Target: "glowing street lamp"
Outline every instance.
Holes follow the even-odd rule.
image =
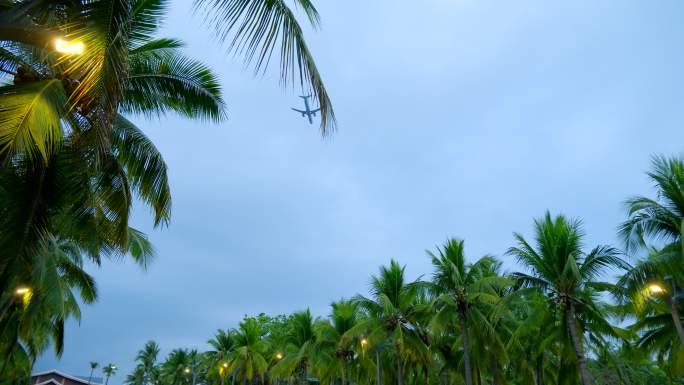
[[[190,374],[191,371],[190,368],[185,368],[184,371],[186,374]]]
[[[20,287],[16,289],[15,292],[16,295],[25,295],[30,293],[31,291],[31,289],[27,287]]]
[[[19,286],[21,287],[16,288],[14,292],[16,296],[21,296],[24,307],[28,306],[29,303],[33,294],[31,288],[29,287],[23,286]]]
[[[361,345],[363,346],[367,345],[368,341],[366,338],[362,338],[360,341]]]
[[[64,54],[73,55],[79,55],[83,54],[85,48],[83,42],[70,42],[59,38],[55,40],[55,47],[56,51]]]
[[[653,283],[648,286],[648,291],[652,294],[657,295],[665,293],[666,291],[662,286],[656,283]]]
[[[221,365],[225,368],[229,367],[228,366],[228,363],[225,362]]]
[[[280,353],[277,353],[276,355],[276,359],[281,360],[283,357],[284,356]]]

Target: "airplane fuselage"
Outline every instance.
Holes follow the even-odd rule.
[[[304,104],[305,110],[301,110],[294,108],[291,109],[302,114],[302,117],[307,117],[310,124],[313,124],[313,120],[312,117],[316,116],[316,112],[317,112],[321,109],[317,109],[311,110],[308,100],[310,96],[311,95],[303,95],[299,97],[304,100]]]

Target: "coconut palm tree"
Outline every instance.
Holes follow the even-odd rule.
[[[425,361],[429,360],[427,346],[413,325],[420,316],[422,309],[419,305],[419,297],[421,292],[425,287],[424,283],[420,281],[407,282],[405,278],[405,267],[391,259],[390,266],[381,266],[379,275],[371,277],[371,298],[358,295],[353,298],[360,308],[367,313],[367,318],[346,333],[346,338],[357,338],[363,335],[369,345],[378,348],[377,362],[378,372],[378,383],[380,375],[380,358],[379,349],[386,344],[393,348],[396,365],[397,385],[404,385],[404,356],[411,352],[421,357]]]
[[[236,379],[242,384],[253,381],[258,378],[262,378],[268,367],[268,361],[267,356],[269,352],[269,347],[264,338],[268,331],[254,318],[246,317],[239,325],[238,329],[233,331],[235,343],[235,347],[229,356],[229,364],[228,371],[234,373]]]
[[[206,357],[209,367],[209,374],[211,375],[215,374],[219,377],[221,385],[223,385],[225,380],[225,376],[228,375],[229,359],[230,354],[235,348],[235,341],[233,332],[219,329],[213,338],[207,341],[207,342],[213,349],[206,352]]]
[[[463,350],[463,355],[465,379],[467,385],[473,385],[470,336],[471,332],[468,325],[473,324],[486,333],[496,335],[495,328],[490,322],[489,315],[500,299],[498,291],[511,283],[509,279],[489,272],[497,262],[493,257],[486,256],[471,264],[466,263],[464,248],[464,241],[451,238],[441,248],[437,247],[437,254],[428,251],[427,255],[431,258],[434,269],[433,278],[430,287],[437,297],[435,302],[436,310],[432,325],[434,331],[439,331],[456,326],[460,327]]]
[[[91,361],[90,364],[90,369],[91,369],[88,381],[89,385],[90,384],[92,380],[92,378],[94,371],[99,365],[97,362]]]
[[[604,274],[606,269],[626,269],[630,267],[620,258],[617,249],[605,246],[597,246],[588,253],[584,252],[582,243],[584,236],[581,222],[577,220],[569,220],[560,215],[553,218],[548,211],[543,218],[535,221],[535,246],[530,245],[521,234],[514,233],[518,245],[509,249],[507,253],[517,258],[518,262],[529,269],[531,273],[516,272],[511,276],[522,286],[536,289],[554,299],[554,305],[558,306],[563,317],[564,326],[569,335],[577,363],[582,385],[591,385],[591,381],[587,363],[583,324],[590,323],[593,328],[601,328],[602,332],[616,334],[615,329],[608,323],[595,292],[607,290],[613,286],[595,281]]]
[[[36,254],[36,259],[32,264],[29,271],[17,277],[26,285],[28,292],[21,301],[6,299],[10,308],[0,320],[0,361],[7,361],[10,357],[25,356],[28,360],[15,362],[33,362],[39,354],[52,344],[57,355],[61,355],[63,347],[65,321],[70,318],[80,319],[79,301],[86,303],[93,303],[97,297],[97,292],[93,278],[83,270],[83,261],[80,251],[74,243],[61,240],[47,234]],[[4,375],[3,370],[3,365],[0,369],[0,376]],[[14,290],[9,295],[15,296]]]
[[[638,196],[627,200],[628,218],[620,227],[620,234],[625,243],[627,250],[632,250],[647,247],[647,240],[678,244],[680,252],[684,247],[682,241],[682,219],[684,219],[684,162],[678,158],[667,158],[663,156],[654,156],[652,160],[652,169],[646,174],[655,186],[657,199]]]
[[[518,292],[507,305],[514,317],[508,318],[512,323],[511,332],[506,342],[505,350],[512,359],[510,371],[512,376],[520,383],[539,385],[558,383],[557,378],[558,366],[557,359],[559,355],[558,344],[563,338],[564,331],[552,309],[552,304],[548,304],[549,298],[539,292],[526,290]]]
[[[34,28],[42,28],[85,42],[89,48],[79,57],[56,52],[51,45],[29,46],[21,42],[8,40],[1,42],[4,85],[0,87],[0,227],[0,247],[4,250],[0,260],[0,293],[10,293],[17,285],[24,284],[37,267],[44,265],[40,251],[50,247],[52,241],[70,243],[86,257],[99,264],[103,257],[131,256],[145,267],[154,253],[145,235],[127,225],[134,195],[152,208],[156,226],[168,223],[171,202],[165,164],[159,152],[141,130],[125,118],[123,114],[155,116],[171,111],[192,118],[219,120],[223,115],[223,103],[217,80],[206,66],[182,55],[179,40],[153,38],[164,15],[166,1],[140,1],[120,2],[101,0],[56,5],[32,6],[32,2],[13,3],[0,8],[0,19],[18,14]],[[64,315],[44,312],[46,323],[51,320],[63,321]],[[4,295],[0,299],[0,307],[4,308],[11,299]],[[35,294],[49,291],[36,285]]]
[[[110,363],[109,364],[105,366],[102,370],[105,377],[105,385],[107,385],[110,377],[115,375],[117,370],[116,364]]]
[[[192,358],[190,352],[185,349],[174,349],[169,354],[166,359],[161,365],[161,374],[162,383],[170,385],[185,385],[190,384],[190,376],[191,372],[190,368],[192,364]]]
[[[344,338],[345,334],[357,326],[361,318],[358,306],[354,301],[342,299],[331,304],[332,310],[329,319],[320,320],[315,324],[316,340],[313,363],[316,370],[316,376],[321,381],[325,380],[330,384],[340,378],[342,385],[349,385],[351,381],[350,374],[350,365],[354,359],[359,354],[358,349],[362,347],[360,340],[353,341]]]
[[[147,385],[155,383],[159,375],[156,365],[160,349],[156,342],[149,340],[144,346],[136,355],[136,360],[138,364],[136,370],[141,377],[141,381],[142,385]]]
[[[684,346],[684,329],[677,309],[675,287],[675,282],[684,282],[684,263],[682,234],[684,217],[684,162],[679,158],[668,158],[661,156],[655,156],[652,161],[652,170],[646,174],[655,186],[657,199],[652,199],[645,197],[635,197],[627,200],[628,218],[620,227],[620,234],[624,241],[628,251],[648,250],[649,254],[646,260],[638,262],[620,281],[620,286],[626,290],[615,292],[624,299],[629,298],[639,303],[643,301],[644,297],[656,294],[667,304],[680,341]],[[663,290],[659,293],[648,293],[648,287],[652,285],[659,285]],[[648,240],[659,243],[657,251],[648,245]],[[670,278],[670,282],[665,282],[666,277]]]
[[[305,309],[307,310],[294,313],[287,323],[288,330],[285,336],[285,352],[284,356],[272,369],[273,374],[279,378],[298,375],[300,385],[307,385],[307,376],[312,353],[315,347],[316,340],[315,325],[316,321],[312,316],[309,309]]]
[[[639,261],[618,280],[614,294],[619,304],[628,310],[622,315],[628,317],[635,315],[640,318],[656,308],[647,305],[653,301],[662,301],[670,316],[670,320],[676,333],[681,346],[684,346],[684,331],[677,301],[679,297],[677,291],[677,278],[682,277],[682,265],[673,263],[679,253],[679,248],[671,244],[660,250],[652,249],[647,259]]]

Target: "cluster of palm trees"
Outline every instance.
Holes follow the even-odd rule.
[[[610,246],[585,247],[582,222],[548,213],[534,221],[534,239],[514,234],[515,244],[505,252],[516,259],[521,272],[504,273],[501,261],[491,255],[468,261],[463,240],[451,239],[427,254],[433,265],[432,279],[408,281],[403,266],[393,260],[372,277],[370,293],[332,303],[328,318],[314,318],[308,309],[286,316],[271,317],[263,315],[245,318],[236,329],[220,330],[208,342],[211,349],[201,353],[175,348],[163,362],[157,362],[159,347],[150,341],[137,356],[138,366],[126,379],[127,385],[268,384],[392,384],[478,384],[574,384],[591,385],[684,384],[680,310],[678,286],[683,280],[684,164],[681,159],[656,157],[649,175],[657,187],[656,199],[639,197],[628,200],[628,217],[619,230],[627,251],[636,258]],[[637,259],[632,266],[625,259]]]
[[[63,348],[65,319],[81,317],[79,304],[97,301],[96,283],[85,267],[88,261],[99,267],[105,259],[129,257],[145,268],[155,253],[145,234],[128,225],[133,200],[138,199],[152,210],[155,227],[169,224],[171,201],[167,167],[160,152],[130,117],[158,118],[170,112],[191,119],[219,122],[226,116],[222,92],[217,77],[206,65],[182,53],[183,41],[157,36],[170,2],[166,0],[0,0],[0,251],[0,382],[27,381],[34,361],[51,344],[59,355]],[[193,5],[207,14],[207,21],[215,25],[217,36],[260,71],[266,66],[274,51],[279,52],[280,68],[284,82],[297,80],[319,100],[322,116],[321,129],[324,134],[334,129],[334,112],[293,10],[282,0],[199,0]],[[317,25],[319,14],[309,0],[295,1],[310,23]]]
[[[103,367],[102,368],[102,373],[105,377],[104,385],[108,385],[109,379],[116,374],[118,369],[116,365],[112,363],[110,363]],[[90,374],[88,378],[88,384],[93,384],[93,375],[95,370],[99,365],[99,363],[92,361],[90,364]]]

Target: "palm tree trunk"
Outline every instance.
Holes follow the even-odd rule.
[[[396,348],[397,364],[397,373],[398,385],[404,385],[404,384],[403,362],[400,345],[396,343],[395,348]]]
[[[492,380],[492,385],[499,385],[499,369],[496,354],[492,353],[491,356],[491,360]]]
[[[92,368],[91,366],[91,370],[88,382],[89,385],[91,383],[94,370],[93,366]]]
[[[342,380],[342,385],[349,385],[348,368],[348,363],[346,359],[343,359],[343,363]]]
[[[536,385],[543,385],[543,356],[540,354],[536,361],[535,369]]]
[[[382,377],[380,355],[380,347],[376,346],[375,350],[376,354],[376,367],[377,373],[376,377],[377,383],[376,385],[382,385]]]
[[[575,351],[580,373],[581,381],[582,385],[591,385],[591,381],[587,366],[586,358],[581,340],[577,330],[572,304],[567,304],[565,308],[565,316],[573,346]]]
[[[684,329],[681,322],[676,305],[676,303],[671,296],[667,295],[663,297],[669,308],[673,321],[676,330],[680,339],[680,343],[684,346]]]
[[[109,384],[108,383],[109,377],[109,375],[106,376],[105,385]]]
[[[459,311],[459,318],[461,329],[461,335],[463,344],[464,352],[464,357],[465,375],[466,385],[473,385],[472,369],[470,359],[470,347],[468,331],[466,324],[466,320],[465,311]]]
[[[300,381],[300,385],[305,385],[307,384],[306,377],[307,369],[307,365],[305,364],[303,365],[302,366],[302,372]]]

